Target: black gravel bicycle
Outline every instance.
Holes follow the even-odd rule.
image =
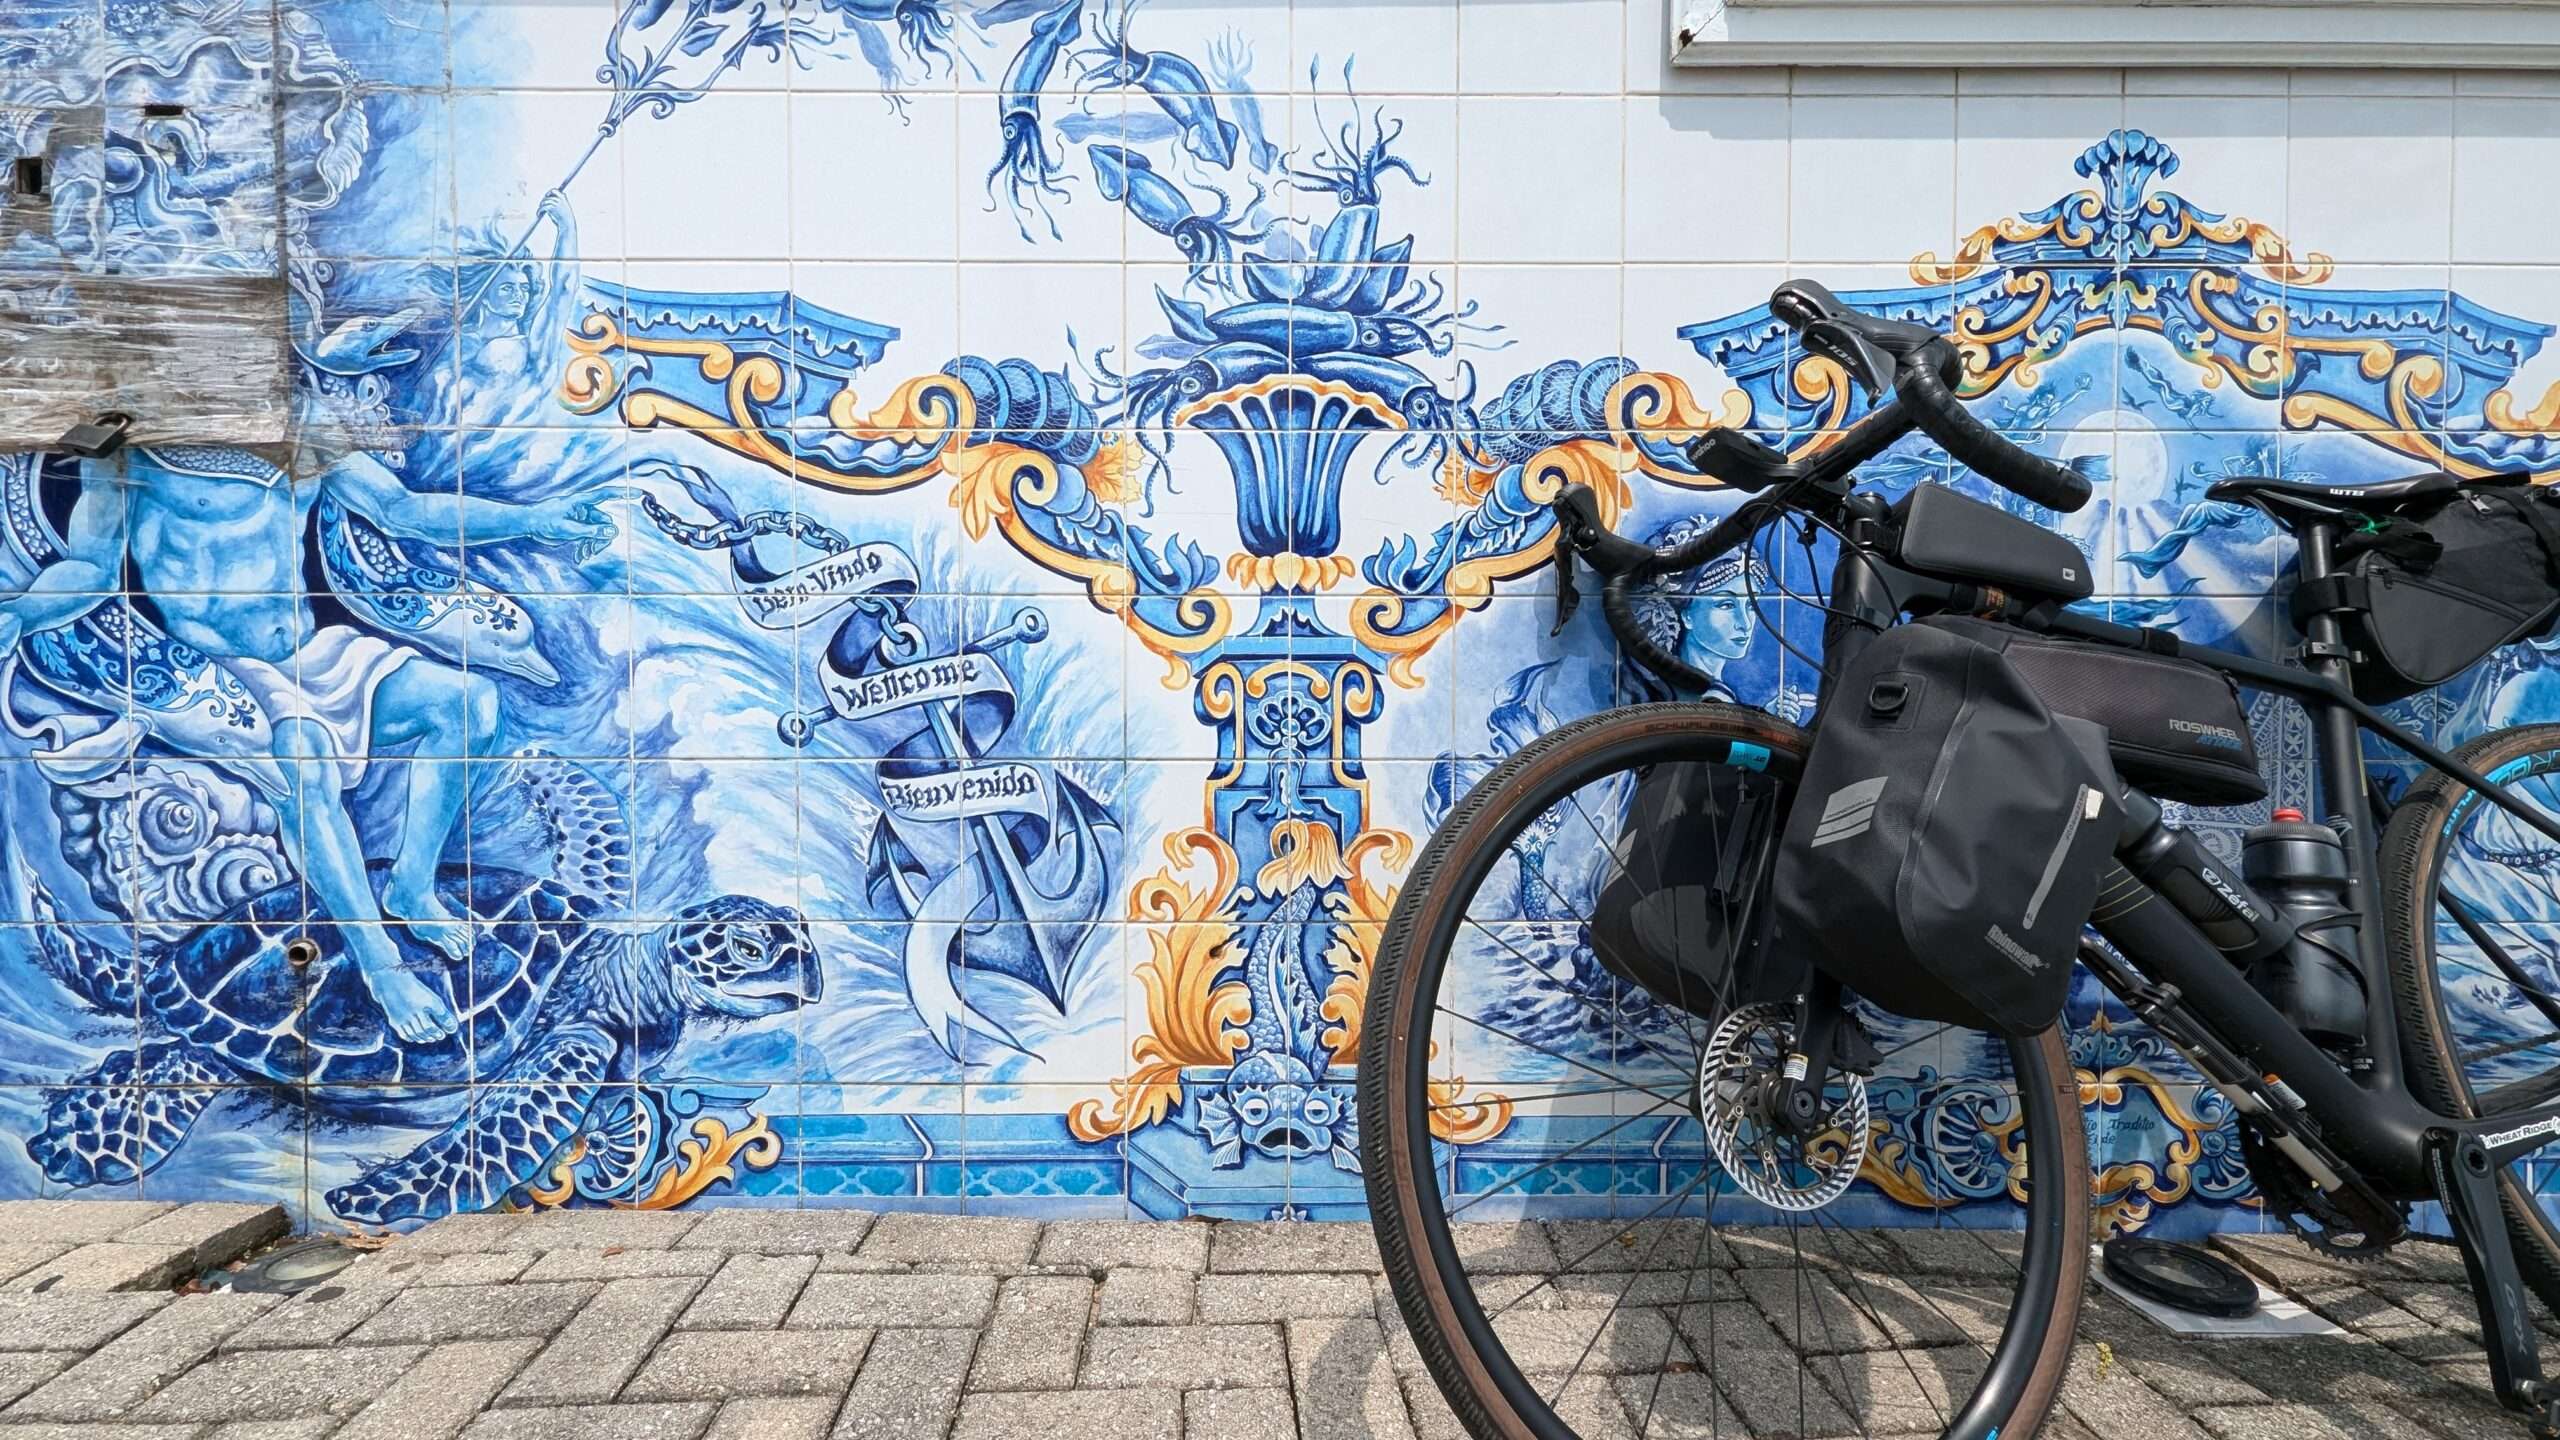
[[[1473,1435],[1520,1440],[1623,1434],[2032,1436],[2051,1413],[2066,1368],[2091,1250],[2091,1190],[2080,1089],[2059,1025],[2025,1039],[1885,1016],[1769,941],[1766,895],[1773,854],[1814,733],[1752,708],[1679,701],[1617,708],[1553,729],[1510,755],[1456,804],[1417,861],[1392,912],[1370,983],[1358,1092],[1368,1199],[1396,1297],[1428,1371]],[[2127,821],[2079,959],[2223,1098],[2264,1208],[2324,1253],[2358,1259],[2416,1240],[2460,1245],[2499,1397],[2538,1436],[2560,1436],[2560,1386],[2542,1377],[2525,1288],[2560,1310],[2560,1210],[2544,1148],[2560,1134],[2560,944],[2539,921],[2560,897],[2560,724],[2499,729],[2447,750],[2386,720],[2359,685],[2367,576],[2346,563],[2375,537],[2483,489],[2439,474],[2352,489],[2243,477],[2211,492],[2271,516],[2298,547],[2297,664],[2202,648],[2069,609],[2092,592],[2085,559],[2053,532],[1936,486],[1895,503],[1851,485],[1854,470],[1916,427],[1981,476],[2056,512],[2087,503],[2086,480],[1991,433],[1955,399],[1956,350],[1926,328],[1861,314],[1801,280],[1771,299],[1807,354],[1832,361],[1882,403],[1830,444],[1788,456],[1735,432],[1711,432],[1690,448],[1698,467],[1750,498],[1694,541],[1659,551],[1610,533],[1597,497],[1577,487],[1557,498],[1559,606],[1571,609],[1577,564],[1604,576],[1603,611],[1627,653],[1677,686],[1706,682],[1635,623],[1637,588],[1751,543],[1766,527],[1807,525],[1835,539],[1822,662],[1835,671],[1889,626],[1927,615],[2034,642],[2062,658],[2126,659],[2113,694],[2207,678],[2290,696],[2315,722],[2320,824],[2278,814],[2286,872],[2242,876],[2164,818],[2154,792],[2213,792],[2171,772],[2122,796]],[[1834,1212],[1861,1180],[1929,1227],[1965,1202],[2007,1198],[2002,1231],[1851,1225]],[[2390,801],[2366,773],[2364,732],[2416,757],[2426,774]],[[2229,747],[2245,740],[2225,721],[2169,718],[2173,740]],[[2412,1209],[2439,1203],[2450,1237],[2413,1233]],[[2104,707],[2103,680],[2076,699]]]

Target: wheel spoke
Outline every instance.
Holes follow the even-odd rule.
[[[1513,766],[1481,829],[1435,839],[1479,893],[1436,895],[1417,1003],[1421,1033],[1368,1032],[1406,1065],[1400,1146],[1431,1151],[1373,1171],[1370,1184],[1437,1185],[1441,1195],[1413,1211],[1437,1229],[1427,1253],[1400,1239],[1398,1297],[1414,1315],[1459,1313],[1487,1321],[1443,1334],[1499,1425],[1545,1433],[1602,1387],[1615,1424],[1720,1432],[1729,1405],[1758,1424],[1818,1431],[1844,1405],[1861,1432],[1905,1420],[1942,1429],[1959,1413],[2005,1421],[2018,1377],[1988,1395],[1986,1355],[2017,1292],[2055,1277],[2016,1260],[1913,1276],[1903,1248],[1813,1205],[1802,1185],[1854,1179],[1856,1154],[1780,1133],[1692,1136],[1703,1037],[1727,1022],[1763,957],[1769,867],[1788,782],[1748,776],[1742,786],[1665,753],[1655,721],[1615,769],[1583,731],[1590,761]],[[1865,1088],[1873,1143],[1914,1200],[1925,1189],[1942,1224],[1968,1205],[2005,1206],[2000,1187],[2031,1122],[2045,1140],[2064,1100],[2040,1081],[2048,1054],[2018,1051],[2023,1095],[1967,1076],[1974,1043],[1930,1022],[1881,1051],[1912,1074]],[[1754,1373],[1752,1342],[1728,1355],[1732,1219],[1721,1199],[1735,1184],[1719,1154],[1746,1176],[1765,1166],[1784,1190],[1749,1223],[1785,1227],[1783,1243],[1744,1247],[1742,1288],[1789,1337],[1798,1352],[1794,1421],[1785,1419],[1784,1380]],[[1499,1101],[1513,1105],[1508,1129],[1480,1140],[1435,1142],[1441,1117]],[[1783,1021],[1768,1042],[1734,1046],[1730,1081],[1747,1088],[1784,1063]],[[2029,1192],[2046,1240],[2073,1191],[2051,1183]],[[1514,1256],[1534,1242],[1540,1274],[1493,1262],[1481,1239]],[[1499,1197],[1493,1217],[1528,1222],[1515,1241],[1472,1213]],[[1377,973],[1390,986],[1413,955],[1387,951]],[[1664,1334],[1650,1346],[1634,1337],[1646,1314],[1659,1315]],[[1456,1072],[1468,1077],[1472,1100],[1430,1086]],[[1953,1060],[1916,1067],[1905,1053],[1935,1045]],[[1732,1123],[1734,1106],[1714,1104],[1703,1124]],[[1565,1366],[1529,1361],[1530,1342]],[[1611,1217],[1552,1226],[1548,1217]]]
[[[1547,1400],[1551,1406],[1556,1402],[1614,1321],[1628,1295],[1647,1273],[1646,1265],[1661,1244],[1673,1231],[1667,1223],[1647,1245],[1644,1253],[1629,1272],[1626,1284],[1622,1286],[1571,1367]],[[1671,1200],[1670,1204],[1675,1207],[1694,1193],[1708,1173],[1702,1166],[1699,1175]]]
[[[1477,1017],[1461,1014],[1442,1005],[1435,1004],[1435,1011],[1470,1023],[1531,1050],[1606,1079],[1618,1082],[1621,1086],[1673,1103],[1683,1103],[1685,1097],[1634,1083],[1605,1071]]]
[[[1464,923],[1491,939],[1533,970],[1539,970],[1537,962],[1483,923],[1470,916],[1464,918]],[[1641,1035],[1630,1035],[1640,1047],[1657,1056],[1676,1070],[1685,1068],[1680,1058],[1663,1050]],[[1602,1013],[1585,998],[1573,995],[1575,1002],[1595,1014]],[[1613,1023],[1617,1017],[1610,1015]]]
[[[2460,1052],[2457,1063],[2469,1064],[2560,1042],[2560,1030],[2552,1030],[2533,1036]]]
[[[1675,1099],[1662,1101],[1617,1121],[1608,1128],[1574,1144],[1531,1169],[1516,1175],[1490,1190],[1474,1195],[1457,1207],[1446,1212],[1446,1219],[1454,1221],[1459,1214],[1539,1174],[1548,1172],[1580,1152],[1679,1102]]]

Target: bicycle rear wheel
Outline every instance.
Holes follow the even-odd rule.
[[[2450,776],[2432,773],[2413,785],[2392,814],[2378,854],[2410,1087],[2420,1100],[2443,1113],[2462,1116],[2498,1115],[2560,1101],[2560,846]],[[2547,1148],[2510,1162],[2499,1186],[2519,1267],[2546,1305],[2560,1312],[2560,1149]],[[2560,815],[2560,724],[2495,730],[2456,749],[2457,758],[2546,814]]]
[[[1757,948],[1755,918],[1807,736],[1760,711],[1671,703],[1618,710],[1558,729],[1504,761],[1456,807],[1406,879],[1371,978],[1359,1068],[1368,1197],[1394,1293],[1424,1361],[1460,1419],[1479,1440],[1569,1440],[1578,1435],[2032,1435],[2051,1407],[2068,1358],[2088,1257],[2088,1172],[2076,1081],[2056,1029],[2022,1043],[1861,1012],[1885,1057],[1870,1080],[1835,1076],[1825,1091],[1828,1128],[1802,1142],[1752,1120],[1746,1099],[1792,1048],[1793,997],[1808,972]]]

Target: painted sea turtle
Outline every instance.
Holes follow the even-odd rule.
[[[376,1224],[487,1207],[526,1181],[589,1126],[590,1116],[657,1067],[693,1019],[750,1020],[788,1012],[820,996],[820,961],[797,911],[739,894],[711,899],[654,928],[596,923],[607,897],[623,893],[630,852],[617,801],[581,769],[555,762],[524,768],[531,809],[554,829],[557,862],[549,878],[483,865],[443,867],[439,886],[447,906],[478,921],[468,962],[448,962],[394,930],[410,963],[449,986],[460,1026],[428,1045],[401,1041],[384,1023],[328,923],[307,920],[299,886],[272,889],[137,961],[70,924],[42,925],[47,966],[88,1003],[109,1014],[141,1016],[144,1040],[47,1094],[47,1123],[26,1148],[51,1178],[70,1185],[128,1182],[163,1163],[223,1086],[274,1085],[323,1116],[355,1123],[441,1128],[406,1154],[371,1168],[326,1196],[338,1216]],[[55,920],[50,896],[31,883],[39,919]]]

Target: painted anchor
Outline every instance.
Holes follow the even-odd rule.
[[[1116,819],[1074,780],[1014,762],[985,763],[978,758],[1009,717],[1011,688],[994,656],[1006,646],[1040,642],[1049,632],[1044,615],[1024,607],[1005,625],[945,656],[929,656],[923,631],[902,616],[885,623],[874,651],[876,666],[853,678],[831,666],[827,682],[840,714],[852,704],[923,711],[927,724],[882,762],[882,814],[869,837],[866,888],[873,907],[910,923],[902,970],[911,1001],[938,1047],[962,1061],[970,1032],[1013,1052],[1032,1053],[1010,1028],[963,998],[955,972],[963,967],[1023,982],[1064,1015],[1070,972],[1109,902]],[[958,820],[968,833],[971,860],[935,877],[899,828],[901,818],[912,824]],[[972,735],[966,703],[1002,699],[984,707],[983,739]]]

